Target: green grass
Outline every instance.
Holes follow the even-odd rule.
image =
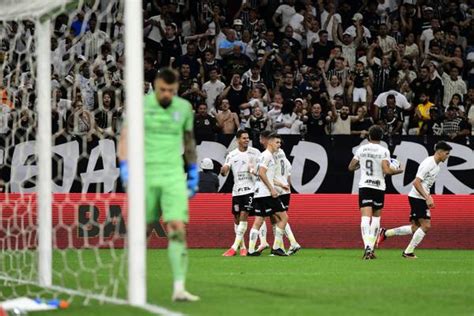
[[[378,250],[378,260],[362,261],[360,250],[303,250],[295,256],[285,258],[265,256],[244,258],[240,257],[228,258],[221,257],[222,250],[190,250],[190,266],[187,286],[190,291],[201,296],[202,301],[194,304],[175,304],[170,301],[172,280],[165,250],[148,250],[148,293],[149,301],[172,310],[192,315],[327,315],[404,315],[408,314],[427,315],[474,315],[474,252],[454,250],[417,250],[418,260],[408,260],[401,258],[401,250]],[[43,313],[37,313],[33,315],[98,315],[102,316],[139,315],[149,315],[143,311],[123,306],[95,305],[86,307],[73,304],[68,310]]]

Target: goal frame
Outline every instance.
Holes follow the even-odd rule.
[[[125,86],[127,122],[128,129],[127,138],[128,152],[133,154],[128,157],[129,168],[128,203],[129,214],[128,219],[127,249],[128,255],[128,300],[113,298],[104,301],[117,304],[128,304],[142,308],[151,312],[169,315],[179,315],[166,309],[153,305],[147,304],[146,281],[146,233],[144,191],[144,167],[143,88],[144,84],[143,73],[143,22],[142,2],[135,0],[123,0],[125,6],[124,10],[125,34]],[[35,34],[37,61],[37,96],[38,130],[36,144],[36,151],[38,155],[37,199],[38,271],[38,280],[31,280],[32,285],[35,283],[42,287],[76,295],[81,295],[78,291],[58,287],[53,284],[52,261],[53,250],[52,189],[52,167],[51,72],[51,22],[55,12],[79,1],[76,0],[52,0],[49,5],[42,4],[37,8],[30,11],[11,6],[12,10],[0,14],[0,21],[7,21],[29,19],[35,21]],[[26,280],[19,283],[30,283]]]

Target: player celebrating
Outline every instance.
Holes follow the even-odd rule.
[[[252,173],[260,153],[256,148],[249,147],[249,134],[244,130],[239,130],[236,135],[238,146],[239,147],[229,153],[221,170],[221,175],[226,176],[232,168],[234,182],[232,196],[232,212],[234,216],[234,223],[236,236],[232,247],[223,254],[223,256],[235,256],[237,250],[240,245],[240,256],[247,256],[247,250],[245,247],[244,235],[247,229],[247,222],[249,214],[253,211],[253,197],[255,182],[254,177]]]
[[[291,164],[286,157],[285,152],[280,148],[274,155],[276,166],[274,183],[280,199],[285,207],[285,211],[288,212],[290,201],[290,195],[291,193],[290,184]],[[296,240],[289,223],[289,218],[285,228],[285,235],[290,242],[290,248],[287,254],[292,255],[299,251],[301,247]],[[266,234],[267,230],[265,220],[260,229],[260,236],[261,242],[257,251],[260,252],[267,248],[268,244],[266,240]],[[268,136],[270,133],[263,132],[260,137],[260,141],[263,146],[266,147],[268,140]],[[277,216],[279,213],[271,215],[270,217],[273,227],[278,220]]]
[[[144,127],[146,186],[146,218],[149,231],[162,215],[168,234],[168,254],[172,270],[174,282],[173,301],[198,301],[199,297],[191,294],[185,290],[185,281],[188,262],[186,242],[185,226],[188,221],[188,197],[192,197],[196,193],[198,182],[198,168],[196,162],[196,151],[193,133],[193,117],[192,108],[189,102],[179,97],[175,96],[178,90],[178,78],[175,72],[168,68],[163,68],[158,72],[154,84],[156,93],[145,95],[144,114]],[[127,149],[126,140],[127,129],[123,127],[119,145],[120,170],[122,181],[126,182],[128,178]],[[182,150],[183,146],[188,176],[187,182],[183,167]]]
[[[275,231],[275,238],[271,253],[277,256],[288,256],[284,250],[283,237],[285,231],[285,227],[287,223],[287,216],[285,211],[285,207],[279,198],[275,186],[274,182],[276,167],[276,163],[274,155],[281,146],[281,137],[277,134],[273,133],[269,135],[266,150],[260,156],[258,160],[257,171],[258,176],[255,186],[255,191],[254,195],[255,201],[255,213],[256,217],[250,233],[249,249],[248,256],[258,256],[262,253],[254,250],[259,234],[259,230],[266,216],[270,216],[275,213],[278,213]]]
[[[435,152],[433,156],[428,157],[420,164],[411,190],[408,195],[409,202],[411,210],[410,217],[411,225],[407,225],[392,229],[381,229],[377,241],[377,247],[388,237],[414,234],[408,246],[402,254],[403,258],[413,259],[417,258],[413,250],[419,245],[431,227],[431,217],[430,210],[436,206],[430,193],[430,189],[436,180],[440,169],[439,163],[447,161],[452,147],[445,142],[441,141],[435,145]]]
[[[383,135],[382,127],[374,126],[369,129],[369,143],[359,147],[356,152],[348,167],[350,171],[354,171],[361,167],[361,176],[359,184],[359,205],[361,212],[361,231],[364,244],[364,252],[363,259],[375,259],[374,248],[380,225],[380,217],[384,204],[384,197],[386,185],[384,177],[386,174],[390,175],[402,173],[404,171],[400,168],[397,170],[390,168],[390,155],[389,150],[379,144]]]

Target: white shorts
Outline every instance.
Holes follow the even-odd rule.
[[[353,102],[366,102],[367,92],[366,88],[354,88],[353,91]]]

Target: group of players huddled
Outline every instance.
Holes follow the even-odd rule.
[[[287,213],[290,202],[290,183],[291,165],[281,147],[281,139],[278,134],[267,131],[262,132],[260,136],[260,143],[265,149],[263,153],[250,146],[249,134],[242,129],[236,135],[238,147],[227,155],[226,160],[221,170],[221,175],[226,176],[232,169],[234,180],[232,206],[232,214],[234,215],[235,239],[230,249],[225,252],[222,256],[235,256],[240,247],[240,256],[260,256],[269,245],[266,238],[267,230],[265,219],[269,217],[274,229],[274,242],[270,254],[277,256],[284,256],[293,255],[301,249],[294,236],[288,221]],[[256,216],[249,234],[249,249],[247,250],[244,238],[248,225],[248,216]],[[290,249],[286,252],[283,240],[284,235],[288,238],[291,244]],[[260,246],[256,249],[257,240],[260,239]]]
[[[269,217],[273,227],[274,241],[270,255],[281,256],[293,255],[301,249],[295,238],[288,221],[288,213],[291,192],[290,185],[291,165],[281,147],[281,139],[278,134],[266,131],[260,135],[260,143],[266,150],[262,153],[249,145],[249,134],[242,129],[236,135],[238,147],[229,153],[220,173],[225,177],[232,169],[234,180],[232,206],[234,221],[235,240],[232,246],[222,255],[227,257],[236,255],[240,248],[240,256],[260,256],[269,245],[266,238],[267,230],[265,218]],[[376,259],[375,250],[387,237],[413,234],[412,240],[402,254],[403,258],[416,258],[414,250],[431,227],[431,218],[430,209],[434,207],[434,201],[430,194],[430,189],[434,183],[440,170],[439,164],[446,161],[450,154],[451,146],[443,141],[435,145],[435,154],[425,159],[419,167],[409,195],[410,213],[410,224],[389,230],[380,227],[381,212],[384,206],[385,184],[385,176],[403,173],[403,169],[399,162],[391,158],[388,149],[380,145],[384,131],[378,126],[373,126],[369,131],[369,142],[359,147],[348,167],[351,172],[361,168],[361,176],[359,184],[359,205],[361,213],[361,231],[364,247],[363,259],[369,260]],[[255,216],[249,236],[249,249],[246,248],[244,236],[248,229],[248,216]],[[291,243],[289,250],[285,251],[283,239],[285,235]],[[260,246],[256,249],[257,240],[260,239]]]

